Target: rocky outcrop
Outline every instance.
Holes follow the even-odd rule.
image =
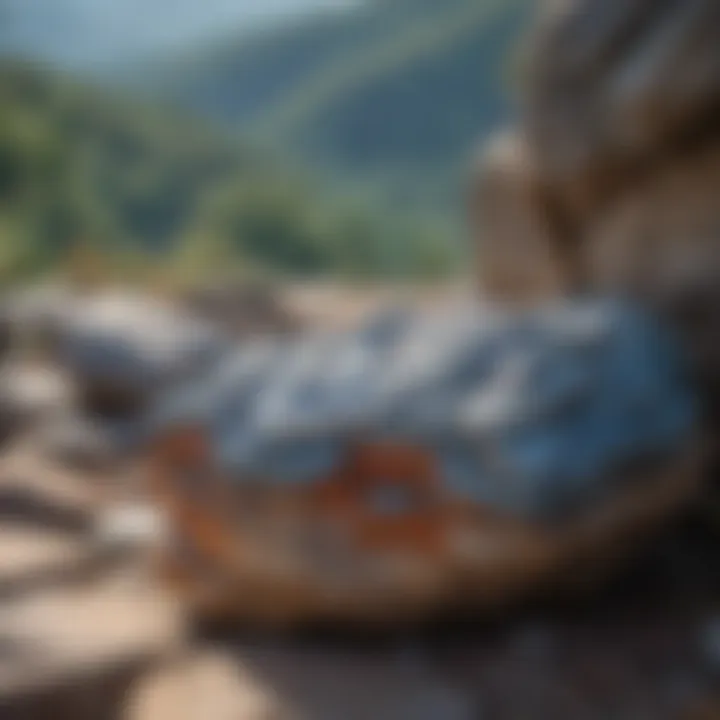
[[[487,294],[495,300],[501,300],[506,303],[531,302],[561,295],[569,290],[570,276],[563,250],[557,239],[557,219],[540,183],[536,163],[529,145],[519,133],[509,131],[498,136],[481,156],[478,165],[478,180],[472,190],[470,201],[470,211],[477,234],[477,274]]]
[[[204,375],[158,410],[160,428],[188,425],[206,428],[216,463],[226,476],[242,481],[263,476],[268,484],[303,485],[331,475],[356,443],[396,442],[429,450],[447,494],[525,519],[545,519],[571,513],[614,491],[611,483],[616,472],[638,456],[652,458],[685,444],[694,429],[695,403],[676,369],[676,349],[664,333],[643,315],[612,302],[602,303],[556,304],[530,316],[479,312],[474,304],[454,313],[438,312],[428,317],[412,313],[383,318],[358,332],[313,334],[295,340],[249,345],[227,358],[212,375]]]
[[[481,278],[486,294],[498,297],[494,254],[527,245],[547,247],[540,253],[561,259],[558,292],[613,293],[637,298],[672,321],[685,341],[697,373],[707,390],[709,412],[720,412],[720,212],[716,199],[720,184],[720,4],[716,0],[561,0],[545,3],[527,51],[523,111],[515,142],[524,146],[529,168],[497,192],[495,143],[487,153],[491,159],[478,174],[479,206],[492,206],[478,221],[478,263],[492,278]],[[536,218],[530,226],[519,227],[516,197],[524,192],[530,181],[553,223]],[[516,264],[521,268],[528,264],[522,251],[516,250]],[[534,283],[546,272],[540,264]],[[509,293],[522,298],[527,288]]]
[[[246,345],[210,377],[203,377],[158,412],[155,473],[158,496],[176,531],[177,542],[168,555],[167,575],[180,579],[176,590],[200,610],[257,620],[359,619],[417,617],[460,602],[478,607],[508,603],[577,564],[595,578],[599,559],[610,568],[628,551],[628,534],[642,539],[680,509],[696,493],[695,403],[677,370],[673,345],[664,331],[642,314],[612,302],[556,304],[534,315],[482,312],[473,304],[462,312],[387,316],[357,332],[313,334],[296,340]],[[205,564],[217,569],[217,587],[196,573]]]
[[[640,185],[630,188],[588,226],[583,241],[584,261],[589,269],[593,288],[602,292],[623,293],[638,298],[673,322],[677,332],[684,340],[697,375],[701,380],[712,409],[720,409],[720,207],[716,199],[720,186],[720,137],[715,144],[683,157],[664,167]]]
[[[598,204],[634,183],[636,173],[650,172],[688,147],[717,132],[717,112],[720,106],[720,5],[714,0],[564,0],[547,3],[528,51],[525,124],[543,180],[562,193],[564,202],[576,212],[591,214]]]
[[[194,319],[171,304],[138,294],[109,292],[78,300],[62,322],[57,343],[57,355],[60,363],[77,383],[81,402],[87,410],[103,415],[133,415],[146,409],[161,392],[215,360],[227,345],[223,335],[207,323]]]

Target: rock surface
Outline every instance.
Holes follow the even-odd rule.
[[[146,408],[164,390],[213,361],[225,347],[225,340],[220,333],[207,324],[192,318],[175,307],[149,297],[126,293],[106,293],[79,301],[63,323],[58,352],[61,364],[77,381],[85,407],[102,414],[116,411],[129,413]]]
[[[558,187],[573,207],[585,211],[632,181],[635,172],[657,168],[688,143],[697,142],[717,125],[717,111],[720,104],[720,7],[715,0],[563,0],[546,4],[528,53],[526,107],[527,127],[544,181]]]
[[[543,4],[526,56],[526,80],[522,95],[523,112],[516,135],[531,160],[532,182],[554,222],[535,221],[532,228],[518,228],[516,196],[528,186],[527,173],[515,179],[496,196],[492,196],[493,163],[481,170],[478,185],[491,181],[484,200],[495,209],[488,222],[478,221],[480,267],[508,246],[545,243],[547,252],[560,257],[566,278],[556,293],[617,293],[638,299],[670,321],[682,336],[707,396],[708,412],[720,416],[720,218],[716,197],[720,187],[720,4],[712,0],[559,0]],[[506,299],[496,291],[493,282],[484,282],[486,294]],[[508,239],[507,227],[526,238]],[[526,264],[518,251],[518,266]],[[491,159],[495,152],[493,143],[488,151]],[[522,299],[523,289],[513,292]]]
[[[450,495],[526,518],[546,517],[586,507],[613,490],[612,483],[622,469],[639,457],[665,456],[687,446],[694,430],[694,400],[686,389],[671,339],[643,315],[611,303],[555,306],[531,315],[482,313],[473,304],[458,312],[425,318],[402,314],[386,316],[356,332],[312,335],[296,341],[252,345],[227,359],[216,372],[185,389],[160,410],[156,423],[161,432],[173,426],[198,425],[208,430],[217,467],[237,479],[265,478],[269,483],[304,484],[329,476],[355,444],[393,441],[424,448],[435,456],[444,489]]]
[[[59,284],[47,284],[36,287],[32,286],[8,292],[3,299],[4,314],[10,326],[13,346],[25,346],[40,347],[43,351],[52,352],[55,348],[55,344],[66,316],[72,309],[74,302],[73,294],[67,286]]]
[[[636,591],[644,593],[628,606],[627,596],[596,596],[590,608],[559,618],[523,618],[494,627],[463,620],[449,627],[373,639],[355,636],[321,637],[233,636],[186,639],[175,625],[175,608],[157,593],[141,565],[103,564],[82,562],[99,508],[95,492],[102,482],[88,483],[35,455],[31,444],[0,457],[0,590],[0,717],[24,720],[290,720],[302,719],[403,720],[545,717],[555,720],[600,720],[607,717],[715,720],[718,710],[714,649],[717,610],[696,612],[701,603],[693,599],[686,611],[675,608],[673,598],[686,597],[696,585],[686,576],[669,576],[665,585],[647,584],[643,575]],[[688,557],[698,558],[697,547],[691,546]],[[669,552],[658,554],[667,563]]]
[[[66,411],[74,402],[74,390],[68,378],[61,372],[46,364],[10,361],[0,368],[0,442],[5,443],[29,427],[38,426]]]
[[[26,446],[22,443],[3,453],[0,463],[0,717],[16,720],[114,720],[123,716],[126,697],[134,682],[170,651],[180,634],[174,604],[163,597],[143,573],[138,556],[109,548],[95,540],[96,515],[105,501],[74,474],[60,471],[36,455],[32,441]]]
[[[298,329],[299,319],[295,317],[279,293],[275,292],[273,288],[255,284],[215,283],[209,287],[200,287],[189,291],[183,299],[183,306],[200,318],[214,324],[237,339],[260,334],[283,334]]]
[[[470,209],[476,234],[475,242],[477,250],[477,275],[486,294],[494,300],[513,304],[519,301],[526,303],[557,297],[569,290],[571,279],[567,259],[557,238],[556,219],[541,186],[532,152],[521,133],[510,131],[495,138],[480,158],[476,182],[471,190]]]

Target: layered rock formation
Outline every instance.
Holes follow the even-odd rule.
[[[463,312],[384,317],[359,332],[311,334],[300,339],[244,347],[159,408],[158,427],[205,427],[215,461],[226,476],[244,484],[263,477],[265,484],[287,487],[312,484],[331,476],[356,444],[391,442],[423,448],[433,456],[446,493],[511,515],[535,519],[556,518],[593,504],[612,493],[623,470],[637,459],[671,455],[687,443],[695,421],[695,401],[678,375],[673,342],[644,315],[611,303],[556,304],[532,315],[479,314],[473,305]]]
[[[534,314],[480,312],[472,303],[462,312],[384,316],[359,331],[309,334],[297,339],[248,344],[161,405],[154,423],[152,484],[178,538],[167,547],[165,572],[177,592],[202,615],[274,623],[320,619],[407,621],[460,603],[476,608],[499,606],[531,593],[576,565],[597,579],[629,554],[628,533],[635,548],[695,496],[697,488],[696,403],[676,365],[674,344],[657,322],[618,303],[556,303]],[[214,571],[218,584],[197,572],[204,563]]]
[[[507,302],[534,301],[561,295],[570,290],[571,277],[563,249],[558,239],[558,220],[540,183],[535,162],[529,145],[519,133],[507,132],[498,136],[480,158],[480,168],[470,199],[470,211],[473,224],[480,229],[477,239],[477,272],[487,296]]]
[[[494,253],[515,254],[516,263],[533,276],[533,284],[552,273],[563,280],[545,288],[544,297],[571,291],[625,294],[642,300],[671,320],[685,338],[697,371],[708,391],[710,412],[720,409],[720,235],[720,206],[714,198],[720,184],[720,3],[716,0],[558,0],[544,4],[526,53],[526,78],[520,127],[515,131],[516,145],[524,148],[519,172],[499,190],[496,178],[502,173],[497,140],[491,146],[476,183],[481,214],[478,263],[493,280],[481,277],[487,295],[503,299],[529,297],[530,281],[521,289],[497,282]],[[518,215],[537,218],[518,229]],[[526,247],[536,247],[535,255],[527,255]],[[481,212],[488,203],[493,212]]]

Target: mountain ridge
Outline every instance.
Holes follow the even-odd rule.
[[[509,72],[515,47],[535,7],[532,0],[405,0],[384,3],[373,0],[339,14],[309,18],[249,39],[225,40],[224,44],[167,61],[162,68],[150,68],[140,84],[172,104],[201,114],[274,145],[296,151],[313,162],[350,177],[381,180],[383,176],[412,184],[424,173],[456,189],[463,164],[476,142],[510,118],[514,111]]]

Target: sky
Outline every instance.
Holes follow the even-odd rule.
[[[126,60],[132,55],[152,53],[199,41],[234,29],[250,31],[261,24],[281,22],[306,12],[338,9],[353,4],[355,0],[0,0],[0,50],[37,56],[66,65],[80,65],[96,61]]]

